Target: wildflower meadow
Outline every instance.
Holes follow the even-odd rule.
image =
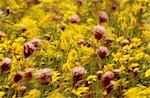
[[[0,98],[150,98],[150,0],[0,0]]]

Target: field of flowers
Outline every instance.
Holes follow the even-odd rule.
[[[0,0],[0,98],[150,98],[150,0]]]

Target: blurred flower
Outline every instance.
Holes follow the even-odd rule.
[[[18,93],[21,97],[22,96],[26,93],[27,89],[27,87],[26,86],[22,86],[18,88]]]
[[[102,71],[97,71],[96,76],[97,74],[98,79],[101,80],[102,75]]]
[[[136,68],[133,69],[134,76],[137,76],[139,74],[140,70],[140,69],[136,67]]]
[[[3,36],[4,38],[4,34],[1,30],[0,33],[0,40],[1,40]]]
[[[46,33],[48,34],[45,34],[45,39],[49,41],[51,38],[50,34]]]
[[[70,18],[71,23],[79,23],[80,22],[80,18],[77,14],[73,14]]]
[[[75,82],[81,79],[85,76],[86,72],[87,72],[85,68],[80,66],[76,66],[78,67],[74,67],[72,70],[72,73],[74,82]]]
[[[115,78],[115,74],[113,72],[109,71],[105,73],[104,74],[102,77],[102,83],[104,88],[108,86],[110,84],[111,80],[113,80]]]
[[[51,81],[53,73],[53,70],[49,68],[43,68],[45,69],[41,69],[39,72],[35,73],[35,75],[39,81],[40,84],[44,86],[49,84]]]
[[[120,70],[118,69],[114,69],[113,72],[115,75],[115,77],[119,75],[120,74]]]
[[[35,48],[35,46],[30,42],[28,42],[24,44],[24,49],[23,53],[24,51],[24,56],[27,57],[29,57],[33,52]]]
[[[84,0],[76,0],[77,3],[81,5],[82,4]]]
[[[97,53],[100,58],[103,59],[107,56],[108,56],[108,51],[107,47],[101,46],[97,49]]]
[[[100,11],[99,14],[99,21],[102,22],[107,22],[108,18],[108,14],[104,11]]]
[[[14,82],[16,82],[16,83],[21,80],[24,74],[24,72],[20,71],[19,71],[15,74],[14,78]]]
[[[26,80],[30,80],[32,78],[33,74],[33,72],[36,70],[32,68],[28,68],[30,69],[26,69],[28,70],[24,72],[24,77]]]
[[[99,25],[95,26],[93,31],[96,39],[99,40],[101,39],[103,35],[106,31],[105,28]]]
[[[111,90],[112,91],[114,87],[114,81],[110,81],[109,85],[106,87],[106,90],[107,94],[110,94]]]
[[[129,39],[125,39],[121,42],[122,46],[129,45],[130,44],[130,40]]]
[[[106,37],[105,40],[106,45],[109,46],[111,45],[114,40],[114,38],[110,37]]]
[[[5,58],[0,65],[0,71],[3,72],[9,70],[11,66],[11,59],[7,58]]]
[[[30,41],[30,42],[36,47],[40,46],[41,40],[37,38],[35,38]]]
[[[23,32],[27,31],[27,27],[24,25],[23,24],[21,29]]]

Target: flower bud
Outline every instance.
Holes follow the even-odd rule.
[[[99,40],[100,40],[105,32],[106,32],[105,28],[99,25],[98,25],[94,27],[94,34],[96,39]]]
[[[80,87],[80,84],[76,83],[76,85],[75,83],[73,87],[76,89]]]
[[[6,12],[8,16],[10,13],[10,8],[8,7],[6,7]]]
[[[19,86],[18,93],[21,97],[22,96],[26,93],[27,89],[27,87],[25,86],[21,86],[20,88]]]
[[[89,44],[85,41],[86,40],[81,39],[79,39],[77,43],[78,45],[82,45],[85,46]]]
[[[0,33],[0,40],[1,40],[3,36],[4,38],[4,34],[1,30]]]
[[[31,79],[33,75],[33,72],[36,71],[32,68],[29,68],[24,74],[24,76],[27,81]]]
[[[101,80],[102,75],[102,71],[97,71],[96,76],[97,74],[98,79]]]
[[[81,79],[85,76],[86,72],[85,68],[80,66],[76,66],[78,67],[74,67],[72,70],[72,73],[74,82],[75,82]]]
[[[80,18],[77,14],[73,14],[70,19],[71,23],[79,23],[80,22]]]
[[[114,87],[114,81],[110,81],[110,83],[106,88],[107,95],[108,94],[110,94]]]
[[[107,47],[102,46],[101,45],[97,51],[98,56],[102,59],[104,59],[107,55],[108,57],[108,51]]]
[[[139,74],[140,70],[140,69],[136,67],[136,68],[133,69],[134,76],[137,76]]]
[[[33,52],[35,48],[35,46],[30,42],[28,42],[24,44],[24,49],[23,53],[24,51],[24,56],[27,57],[29,57]]]
[[[145,21],[147,20],[144,19],[140,20],[141,27],[142,26],[147,22]]]
[[[53,70],[49,68],[45,68],[41,70],[40,71],[40,72],[36,74],[39,81],[41,85],[45,86],[49,84],[51,81],[52,76],[53,72]]]
[[[114,40],[115,39],[111,37],[107,37],[106,39],[105,37],[105,41],[106,45],[110,46],[111,44]]]
[[[115,78],[115,74],[113,72],[109,71],[105,73],[102,77],[102,81],[103,87],[106,87],[111,83],[109,82]]]
[[[67,26],[65,23],[61,23],[61,30],[63,30],[64,31]]]
[[[82,5],[84,0],[76,0],[76,2],[80,5]]]
[[[125,39],[121,42],[122,46],[129,45],[130,44],[130,40],[129,39]]]
[[[11,60],[9,58],[5,58],[2,62],[0,66],[1,73],[2,72],[9,70],[11,66]]]
[[[99,21],[102,22],[107,22],[108,18],[108,14],[104,11],[100,11],[99,14]]]
[[[116,4],[112,4],[112,8],[111,6],[112,11],[115,11],[116,10],[118,6]]]
[[[25,25],[22,25],[21,31],[22,30],[23,32],[27,31],[27,29]]]
[[[22,71],[20,71],[16,73],[14,78],[14,82],[16,82],[16,83],[21,80],[24,74]]]
[[[35,38],[31,40],[31,42],[35,47],[39,47],[41,42],[41,40],[37,38]]]
[[[49,41],[51,38],[50,34],[45,34],[45,39]]]
[[[120,72],[119,69],[114,69],[113,72],[115,75],[115,77],[119,75]]]

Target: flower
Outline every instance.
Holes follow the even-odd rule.
[[[108,51],[107,47],[103,46],[101,46],[97,49],[97,53],[100,58],[103,59],[107,56],[108,56]]]
[[[18,93],[20,96],[23,96],[27,90],[27,87],[25,86],[21,86],[20,88],[19,86]]]
[[[97,74],[98,79],[101,80],[102,75],[102,71],[97,71],[96,76]]]
[[[1,30],[0,33],[0,40],[1,40],[3,36],[4,38],[4,34]]]
[[[110,81],[110,83],[106,88],[107,95],[108,93],[109,95],[111,91],[112,91],[114,87],[114,81]]]
[[[77,14],[73,14],[70,18],[71,23],[79,23],[80,22],[80,18]]]
[[[16,82],[16,83],[21,80],[24,74],[24,72],[20,71],[19,71],[15,74],[14,78],[14,82]]]
[[[115,74],[111,71],[109,71],[105,73],[104,74],[102,77],[102,81],[103,87],[107,87],[110,83],[112,79],[113,80],[115,78]]]
[[[77,0],[75,1],[81,5],[82,4],[84,0]]]
[[[32,78],[33,74],[33,72],[36,70],[32,68],[29,68],[26,72],[25,70],[24,76],[26,80],[30,80]]]
[[[42,69],[38,72],[36,73],[37,79],[38,79],[40,84],[44,86],[48,85],[51,81],[53,73],[53,70],[49,68],[45,68],[43,69]]]
[[[99,14],[99,21],[102,22],[107,22],[108,18],[108,14],[104,11],[100,11]]]
[[[78,67],[74,67],[72,70],[72,73],[74,82],[75,82],[81,79],[85,76],[86,72],[87,72],[85,68],[81,66],[76,66]]]
[[[40,46],[41,40],[37,38],[35,38],[30,41],[30,42],[36,47]]]
[[[93,31],[96,39],[99,40],[101,39],[103,35],[106,31],[105,28],[99,25],[98,25],[94,27],[94,31]]]
[[[129,45],[130,44],[130,40],[129,39],[125,39],[121,42],[122,46]]]
[[[24,56],[27,57],[29,57],[33,52],[35,48],[35,46],[30,42],[28,42],[24,44],[24,49],[23,53],[24,51]]]
[[[106,37],[105,40],[106,45],[110,46],[113,41],[114,41],[114,38],[110,37]]]
[[[5,58],[2,62],[0,66],[1,73],[2,72],[9,70],[11,66],[11,59],[7,58]]]
[[[24,25],[23,24],[21,29],[23,32],[27,31],[27,27]]]

